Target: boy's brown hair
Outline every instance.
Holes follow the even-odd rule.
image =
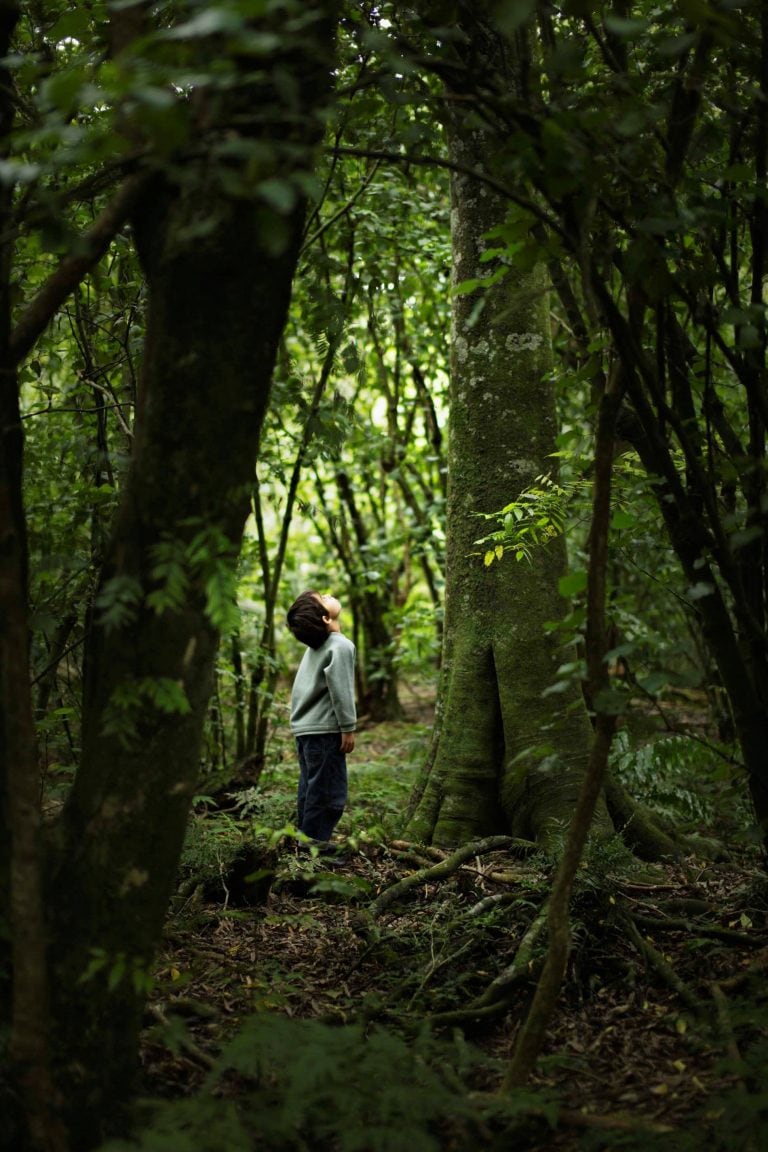
[[[326,608],[319,599],[319,593],[309,590],[300,594],[288,610],[287,621],[289,629],[299,641],[314,649],[318,648],[326,641],[328,634],[328,629],[324,619],[327,614]]]

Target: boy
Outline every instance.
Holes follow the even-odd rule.
[[[343,812],[347,797],[347,778],[346,755],[354,750],[356,721],[354,690],[355,646],[341,634],[339,619],[341,604],[335,597],[306,590],[299,596],[288,611],[287,622],[292,634],[307,646],[294,681],[291,702],[291,729],[296,738],[300,770],[298,790],[298,829],[313,840],[327,844]]]

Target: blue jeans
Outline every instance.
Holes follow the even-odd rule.
[[[300,772],[298,790],[298,829],[312,839],[322,841],[329,840],[343,813],[347,798],[347,776],[346,755],[340,750],[341,732],[296,736]]]

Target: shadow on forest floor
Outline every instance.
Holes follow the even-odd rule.
[[[519,947],[544,903],[554,863],[538,855],[524,861],[504,848],[472,858],[445,879],[427,878],[372,920],[372,900],[406,875],[435,864],[438,853],[359,830],[361,813],[377,828],[390,824],[404,805],[431,724],[423,700],[417,717],[362,732],[351,774],[352,808],[344,826],[346,858],[333,864],[297,855],[294,846],[280,847],[270,893],[262,907],[228,907],[225,894],[206,900],[198,888],[170,918],[142,1050],[147,1096],[187,1098],[207,1080],[222,1046],[252,1013],[358,1027],[358,1040],[378,1026],[411,1038],[432,1018],[450,1044],[463,1034],[473,1057],[448,1087],[481,1109],[475,1120],[426,1117],[421,1134],[401,1142],[379,1135],[349,1141],[303,1133],[297,1120],[294,1141],[255,1137],[253,1148],[460,1150],[516,1147],[530,1150],[591,1148],[732,1149],[763,1148],[768,1130],[768,1097],[760,1070],[768,1024],[764,974],[768,964],[768,890],[754,853],[722,863],[691,859],[668,866],[639,864],[617,845],[592,852],[572,902],[574,941],[568,976],[542,1061],[514,1119],[479,1115],[497,1091],[517,1028],[527,1008],[544,948],[543,938],[485,1019],[471,1012],[501,973],[511,971]],[[288,756],[265,784],[277,807],[291,804],[293,768]],[[248,1081],[228,1075],[214,1091],[237,1102]],[[279,1055],[270,1070],[273,1098],[280,1082]],[[356,1090],[353,1083],[333,1086],[339,1098]]]

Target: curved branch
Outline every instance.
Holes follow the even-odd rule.
[[[567,238],[565,229],[557,218],[549,214],[533,200],[513,191],[510,187],[486,173],[439,156],[429,155],[419,155],[382,149],[371,149],[348,146],[338,146],[334,151],[339,154],[419,166],[436,167],[470,177],[493,190],[506,199],[522,208],[563,239]]]
[[[147,173],[139,173],[128,178],[111,201],[103,210],[91,228],[86,231],[79,241],[76,251],[65,256],[20,317],[10,337],[10,353],[14,363],[18,364],[31,350],[62,304],[103,256],[113,239],[129,219],[134,206],[149,178]]]

